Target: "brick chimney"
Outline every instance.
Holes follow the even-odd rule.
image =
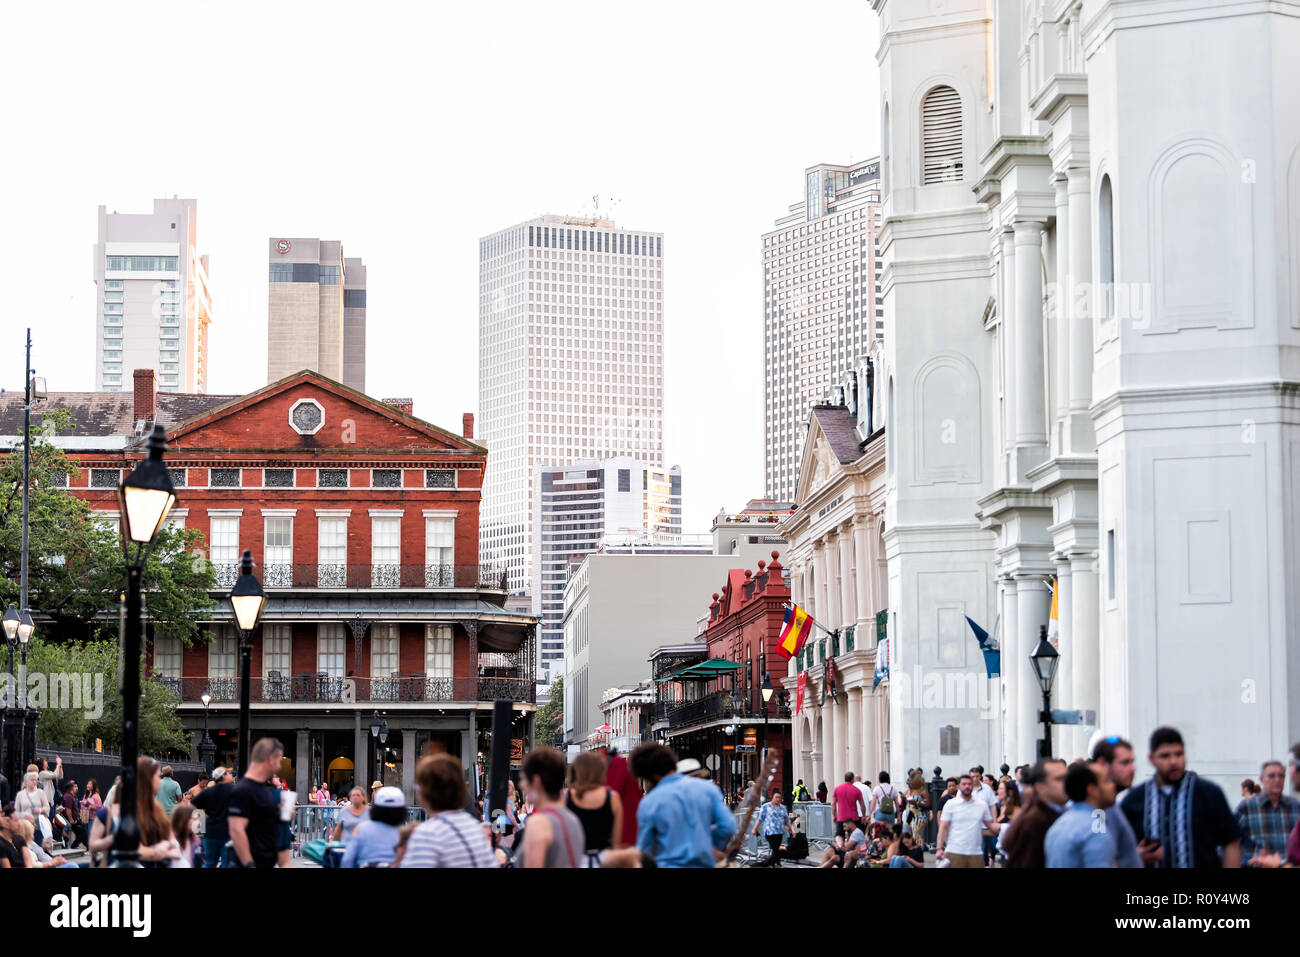
[[[150,423],[154,422],[156,410],[156,372],[150,368],[134,370],[133,416],[134,422],[144,421]]]
[[[413,398],[405,397],[407,398],[384,398],[382,402],[408,415],[413,415]]]
[[[474,421],[474,414],[470,412],[463,413],[463,423],[462,434],[464,438],[473,439]]]

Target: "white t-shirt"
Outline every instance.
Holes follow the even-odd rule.
[[[969,800],[964,800],[960,794],[946,803],[941,814],[941,822],[949,823],[945,852],[950,854],[969,855],[982,855],[982,833],[986,825],[993,820],[990,807],[983,801],[974,796]]]
[[[878,785],[873,788],[871,793],[878,803],[883,799],[884,795],[889,794],[894,800],[896,812],[901,802],[897,791],[891,783]],[[879,807],[877,807],[876,811],[880,811]],[[868,806],[870,806],[870,801],[868,801]]]
[[[991,808],[997,805],[997,801],[996,792],[985,783],[981,783],[973,792],[973,796],[981,799]]]

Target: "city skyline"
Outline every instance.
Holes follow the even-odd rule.
[[[502,225],[540,214],[593,212],[592,196],[617,221],[662,232],[672,252],[665,270],[665,462],[693,475],[684,506],[685,530],[705,533],[718,507],[763,493],[762,296],[757,258],[762,236],[801,188],[800,171],[815,162],[861,159],[879,152],[875,71],[863,67],[878,26],[868,7],[848,1],[827,6],[821,14],[847,26],[826,38],[825,84],[853,91],[862,115],[847,125],[836,102],[811,102],[794,87],[766,88],[766,79],[804,18],[798,9],[779,3],[750,5],[739,20],[731,7],[682,7],[690,32],[672,14],[650,21],[596,3],[555,12],[522,4],[479,10],[392,4],[356,20],[339,5],[279,5],[259,12],[263,26],[252,33],[239,11],[193,11],[151,4],[112,13],[87,4],[54,34],[40,27],[40,11],[16,11],[9,36],[28,39],[6,50],[0,73],[14,88],[40,77],[42,98],[10,105],[11,128],[26,147],[7,158],[6,207],[11,228],[0,239],[0,269],[17,296],[0,321],[2,341],[20,342],[25,325],[33,326],[33,362],[52,390],[92,390],[96,291],[87,263],[96,239],[96,208],[138,210],[160,195],[194,197],[201,207],[200,245],[211,256],[213,305],[207,390],[242,395],[266,382],[267,237],[332,236],[363,255],[368,269],[368,393],[411,396],[419,417],[455,429],[469,395],[477,395],[477,241]],[[201,31],[209,40],[187,54],[186,72],[216,76],[233,48],[249,67],[204,93],[204,150],[156,149],[156,122],[141,113],[107,116],[95,90],[104,42],[115,48],[114,84],[144,88],[154,81],[148,50],[167,49],[173,32]],[[530,106],[519,85],[537,71],[537,43],[595,51],[637,82],[591,85],[584,94],[582,137],[553,136],[571,120]],[[317,117],[275,106],[298,77],[317,74],[323,56],[334,66],[330,94],[351,131],[331,140],[329,162],[322,163]],[[769,117],[798,110],[807,116],[806,136],[774,141],[766,131]],[[458,95],[435,100],[426,122],[409,122],[407,97],[453,88]],[[698,90],[715,87],[732,103],[725,117]],[[100,141],[119,144],[89,165],[80,159]],[[16,388],[22,371],[11,361],[0,381]],[[492,49],[495,69],[482,72],[477,52]],[[732,157],[724,166],[701,166],[701,156]],[[708,466],[720,457],[735,464],[725,471]],[[429,357],[449,357],[433,376]]]

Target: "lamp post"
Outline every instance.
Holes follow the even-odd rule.
[[[379,779],[382,785],[383,781],[384,764],[383,748],[388,738],[388,727],[386,721],[381,719],[376,709],[373,713],[369,728],[374,745],[379,774]]]
[[[241,635],[240,650],[241,683],[240,692],[239,735],[239,774],[247,769],[250,748],[249,735],[249,721],[251,677],[251,633],[256,627],[266,601],[266,597],[261,585],[252,573],[254,565],[250,550],[244,550],[241,558],[240,573],[228,597]]]
[[[121,653],[123,712],[120,822],[113,846],[114,867],[137,867],[140,831],[137,818],[136,777],[139,736],[140,666],[142,621],[141,578],[147,557],[176,499],[170,476],[162,460],[166,449],[165,430],[155,423],[147,442],[148,455],[119,486],[118,491],[127,579],[125,599],[126,611]]]
[[[1044,735],[1041,745],[1040,758],[1051,757],[1051,731],[1052,723],[1050,705],[1051,689],[1059,662],[1059,654],[1047,638],[1046,626],[1040,626],[1040,640],[1030,659],[1038,679],[1043,696],[1043,709],[1041,717],[1044,728]]]
[[[204,708],[204,735],[199,747],[200,759],[204,766],[206,772],[210,774],[214,767],[215,745],[209,736],[208,709],[212,698],[209,690],[205,689],[200,698]]]
[[[764,721],[763,734],[762,759],[759,764],[759,773],[761,774],[766,766],[768,733],[768,717],[769,713],[768,706],[774,691],[769,673],[765,672],[761,688],[761,692],[763,703],[763,717]]]
[[[17,641],[17,630],[20,619],[15,605],[11,603],[2,618],[8,654],[7,675],[9,683],[6,687],[3,715],[0,716],[0,773],[13,782],[15,793],[19,785],[19,774],[22,770],[20,748],[15,732],[25,727],[24,718],[17,708],[17,695],[8,693],[14,683],[14,654]]]

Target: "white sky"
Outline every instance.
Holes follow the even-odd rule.
[[[596,193],[620,200],[611,214],[621,226],[665,233],[666,464],[683,466],[685,530],[702,533],[720,506],[734,509],[763,492],[763,411],[761,234],[800,197],[806,166],[865,158],[878,153],[877,21],[865,0],[595,2],[273,3],[77,3],[10,5],[0,37],[0,289],[0,384],[21,389],[23,327],[33,326],[34,365],[51,390],[93,390],[95,299],[92,266],[98,204],[122,212],[148,212],[156,196],[197,197],[199,251],[210,255],[214,297],[209,392],[242,394],[266,384],[267,238],[300,235],[342,240],[346,255],[364,258],[368,279],[368,391],[377,397],[412,396],[418,416],[459,432],[462,411],[477,411],[477,239],[538,214],[582,212]]]

